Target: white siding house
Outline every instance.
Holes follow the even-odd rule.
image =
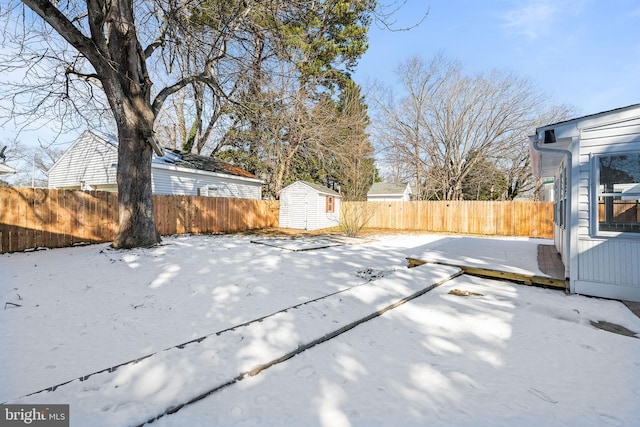
[[[554,178],[554,237],[555,245],[562,257],[572,293],[635,301],[640,300],[640,104],[630,106],[583,117],[538,128],[535,135],[531,137],[532,163],[536,176]]]
[[[5,176],[11,175],[16,173],[16,170],[6,165],[7,164],[0,163],[0,177]]]
[[[379,182],[372,185],[367,194],[367,201],[410,201],[412,193],[410,185],[407,183],[387,183]]]
[[[183,195],[261,199],[262,181],[250,173],[232,165],[212,158],[165,149],[162,157],[154,156],[152,162],[152,190],[154,194]],[[86,131],[81,135],[49,170],[49,188],[117,191],[116,175],[117,169],[117,138]]]
[[[339,225],[339,221],[341,205],[341,198],[340,194],[328,188],[312,183],[301,181],[297,181],[281,190],[280,195],[280,201],[279,224],[280,228],[288,228],[309,230],[313,230],[332,227]]]
[[[117,191],[116,177],[117,159],[117,138],[104,136],[86,131],[80,136],[48,171],[48,188],[62,188],[71,189]]]

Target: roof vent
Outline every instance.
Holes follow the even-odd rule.
[[[554,143],[556,142],[555,131],[554,129],[548,129],[550,130],[545,130],[544,137],[544,143],[546,144],[550,143]]]

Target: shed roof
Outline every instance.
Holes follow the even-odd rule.
[[[297,181],[284,188],[286,188],[296,184],[302,184],[312,188],[314,190],[318,192],[323,194],[332,195],[340,197],[340,193],[337,192],[329,188],[322,185],[313,183],[306,181]]]
[[[377,195],[403,195],[408,185],[407,183],[393,183],[377,182],[372,185],[367,194],[368,196]]]

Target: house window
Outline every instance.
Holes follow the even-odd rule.
[[[334,196],[326,196],[326,212],[329,213],[333,213],[335,209],[335,200]]]
[[[219,190],[217,186],[204,186],[206,187],[198,188],[197,191],[197,195],[199,196],[212,197],[218,197],[219,195]]]
[[[613,232],[627,232],[640,233],[640,212],[639,208],[640,196],[640,152],[633,153],[598,156],[597,161],[598,178],[597,205],[597,215],[598,231]]]
[[[558,177],[554,182],[554,223],[561,228],[566,228],[566,211],[567,189],[568,191],[567,180],[566,167],[563,166]]]

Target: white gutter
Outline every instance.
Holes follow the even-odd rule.
[[[567,187],[570,191],[569,195],[566,199],[567,207],[566,205],[564,222],[565,226],[565,236],[563,244],[563,247],[568,255],[568,259],[563,261],[569,263],[569,278],[571,278],[572,271],[571,266],[573,258],[571,248],[572,248],[571,241],[573,224],[571,220],[573,204],[573,190],[572,186],[573,178],[572,176],[573,172],[573,158],[571,150],[569,150],[562,148],[555,148],[541,147],[537,144],[543,142],[539,139],[537,131],[536,135],[530,136],[531,145],[534,150],[541,153],[547,153],[560,154],[566,156],[569,170],[566,174],[567,180]],[[570,279],[570,291],[573,292],[573,285]],[[565,274],[566,272],[566,264],[565,266]],[[577,272],[573,271],[573,275]]]

